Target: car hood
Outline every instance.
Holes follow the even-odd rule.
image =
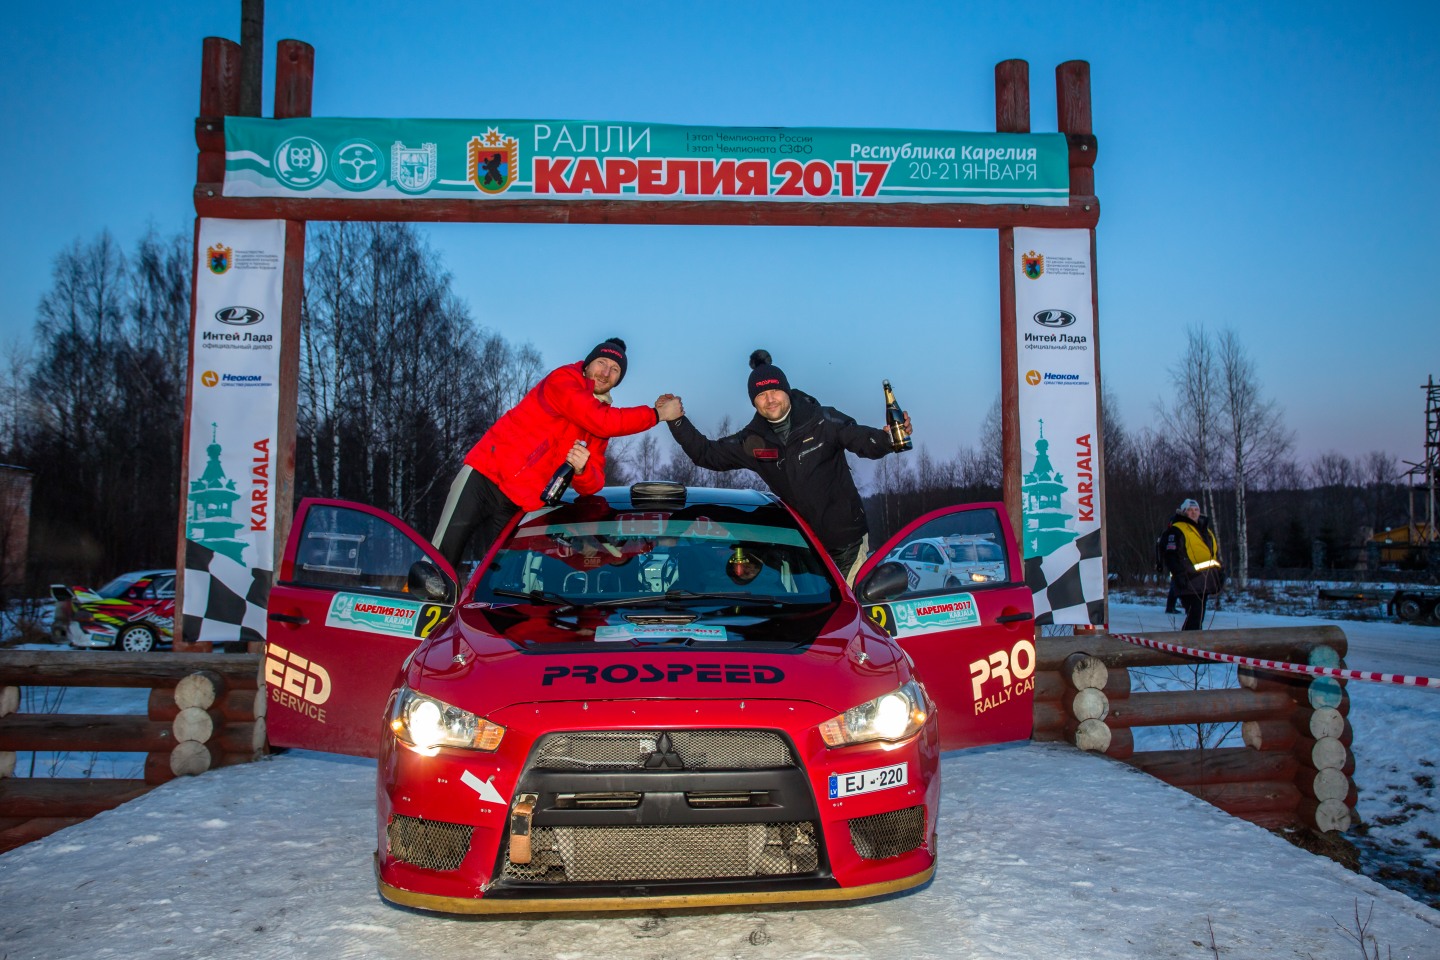
[[[678,699],[789,699],[809,701],[839,712],[894,689],[910,677],[908,657],[849,601],[791,616],[711,615],[686,623],[658,623],[664,612],[589,608],[573,616],[518,616],[481,605],[462,605],[446,629],[418,648],[404,671],[407,686],[482,716],[516,704],[575,700]]]

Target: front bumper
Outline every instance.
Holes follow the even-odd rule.
[[[935,721],[904,743],[826,749],[814,728],[831,714],[813,704],[784,701],[719,702],[626,701],[529,705],[490,717],[508,730],[496,754],[445,749],[430,757],[384,735],[377,792],[377,881],[382,897],[400,905],[449,913],[524,913],[838,901],[886,895],[926,883],[935,870],[935,822],[940,786]],[[652,743],[662,735],[682,761],[643,752],[638,764],[611,763],[584,747],[564,747],[582,759],[556,765],[556,741]],[[907,770],[906,783],[831,800],[831,776],[899,766]],[[512,814],[517,796],[532,799],[530,860],[518,863],[511,855]],[[784,745],[786,753],[723,747],[754,734]]]
[[[77,648],[106,648],[115,646],[117,632],[115,628],[100,624],[92,623],[82,624],[72,620],[68,627],[68,638],[70,646]]]

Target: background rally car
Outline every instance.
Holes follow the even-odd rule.
[[[934,873],[940,749],[1028,737],[1034,652],[1029,592],[1010,576],[963,592],[909,593],[903,567],[875,558],[860,587],[872,602],[859,606],[804,524],[769,494],[644,483],[575,499],[519,517],[461,593],[447,564],[423,538],[379,510],[341,500],[301,502],[270,603],[265,675],[272,743],[378,757],[376,867],[382,896],[403,905],[447,912],[533,912],[847,899],[883,894],[922,884]],[[1009,547],[1007,570],[1018,579],[1020,563],[1000,504],[980,504],[932,513],[896,537],[993,533]]]
[[[63,629],[67,643],[76,648],[101,648],[114,647],[133,653],[147,652],[172,642],[176,571],[172,569],[135,571],[122,574],[97,590],[54,584],[49,588],[57,604],[53,630]]]

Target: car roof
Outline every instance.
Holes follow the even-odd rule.
[[[665,503],[678,506],[677,500],[662,500],[664,489],[683,491],[685,505],[710,504],[743,507],[754,507],[780,503],[779,499],[769,492],[752,489],[739,489],[693,486],[685,486],[665,481],[648,481],[627,486],[608,486],[601,489],[597,495],[605,499],[612,509],[642,509],[654,503]]]

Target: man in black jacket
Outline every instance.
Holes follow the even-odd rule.
[[[1219,557],[1218,539],[1210,526],[1209,518],[1201,515],[1199,505],[1195,500],[1186,498],[1181,504],[1163,538],[1163,551],[1166,565],[1175,581],[1180,601],[1187,612],[1182,631],[1202,629],[1206,597],[1218,593],[1223,581],[1223,573]]]
[[[879,459],[894,451],[887,431],[865,426],[798,390],[792,390],[783,371],[772,363],[768,351],[758,350],[751,354],[747,389],[756,414],[742,430],[713,441],[701,434],[684,415],[670,422],[671,433],[687,456],[698,466],[717,471],[751,469],[812,528],[849,584],[868,555],[868,528],[862,502],[845,456],[847,450],[869,459]],[[904,429],[911,431],[908,413]]]

